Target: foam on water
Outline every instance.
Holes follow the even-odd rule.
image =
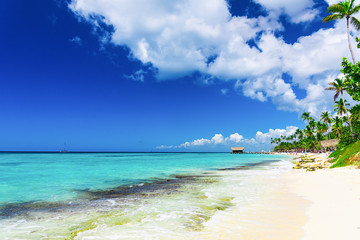
[[[208,164],[199,166],[188,165],[188,174],[181,174],[187,170],[176,168],[161,175],[167,175],[167,179],[155,174],[148,174],[153,181],[144,178],[140,174],[142,183],[132,184],[132,187],[116,186],[110,184],[110,188],[102,189],[98,187],[83,189],[80,198],[73,198],[71,205],[68,201],[58,202],[54,205],[44,203],[46,207],[36,207],[40,205],[31,205],[23,211],[0,220],[0,233],[1,239],[138,239],[195,239],[206,234],[207,227],[215,223],[217,218],[233,208],[240,208],[245,210],[250,203],[259,197],[265,186],[261,186],[251,180],[266,173],[278,174],[289,169],[286,165],[287,161],[261,165],[256,165],[246,168],[231,168],[252,163],[274,160],[278,156],[256,156],[251,162],[251,155],[246,156],[244,161],[239,161],[242,157],[238,156],[238,161],[229,161],[222,164],[215,161],[210,165],[211,156],[203,155]],[[209,169],[221,168],[225,170],[208,170]],[[223,159],[229,155],[222,154]]]

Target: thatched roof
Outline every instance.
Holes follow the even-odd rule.
[[[244,147],[232,147],[230,148],[234,151],[242,151],[246,148]]]
[[[328,147],[336,147],[339,142],[339,139],[332,139],[330,140],[325,140],[320,142],[321,146],[325,148]]]

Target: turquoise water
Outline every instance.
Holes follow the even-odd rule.
[[[155,180],[170,178],[177,174],[194,174],[216,169],[240,166],[274,160],[275,156],[271,155],[255,155],[251,154],[233,155],[226,153],[65,153],[0,153],[0,204],[45,201],[49,202],[71,200],[77,197],[80,190],[98,190],[151,182]],[[281,156],[276,156],[277,160]]]
[[[0,158],[0,239],[57,239],[61,240],[92,239],[164,239],[168,240],[189,239],[240,239],[241,230],[250,221],[254,221],[249,214],[268,200],[263,196],[271,187],[272,181],[284,171],[291,170],[290,157],[276,155],[232,155],[228,153],[57,153],[28,154],[1,153]],[[218,236],[226,233],[231,237],[224,238]]]

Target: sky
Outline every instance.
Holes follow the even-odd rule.
[[[333,93],[324,90],[339,74],[342,57],[350,58],[346,35],[346,22],[342,20],[324,24],[321,19],[328,15],[326,8],[336,0],[198,0],[46,0],[38,1],[16,0],[2,0],[0,4],[0,151],[60,151],[66,141],[68,151],[160,151],[199,152],[230,151],[230,146],[245,146],[247,151],[269,151],[272,147],[270,138],[293,134],[297,127],[303,128],[304,124],[300,117],[304,111],[309,111],[316,118],[324,111],[333,111]],[[351,29],[352,41],[356,56],[360,55],[352,38],[359,34]]]

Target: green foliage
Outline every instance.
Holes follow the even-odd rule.
[[[358,104],[354,106],[350,109],[351,114],[350,119],[352,122],[356,121],[360,121],[360,104]]]
[[[323,22],[327,22],[339,19],[343,19],[345,17],[350,19],[353,26],[358,30],[360,29],[359,24],[359,20],[354,17],[350,16],[352,15],[359,11],[359,5],[355,6],[354,5],[354,1],[356,0],[344,0],[336,4],[333,4],[328,7],[328,12],[332,14],[328,16],[326,16],[323,20]]]
[[[356,101],[360,101],[360,62],[354,64],[350,62],[345,58],[343,58],[341,71],[344,75],[344,82],[346,86],[346,89],[349,95]],[[359,38],[357,38],[358,43],[359,42]]]
[[[334,162],[334,163],[331,167],[331,168],[342,167],[350,165],[355,166],[359,166],[360,164],[360,141],[356,142],[351,144],[337,150],[333,152],[333,153],[329,156],[335,158],[330,162]]]
[[[340,143],[339,141],[338,147],[341,148],[360,140],[360,122],[358,121],[354,122],[353,122],[352,128],[353,126],[353,132],[351,132],[349,126],[345,126],[341,128]]]

